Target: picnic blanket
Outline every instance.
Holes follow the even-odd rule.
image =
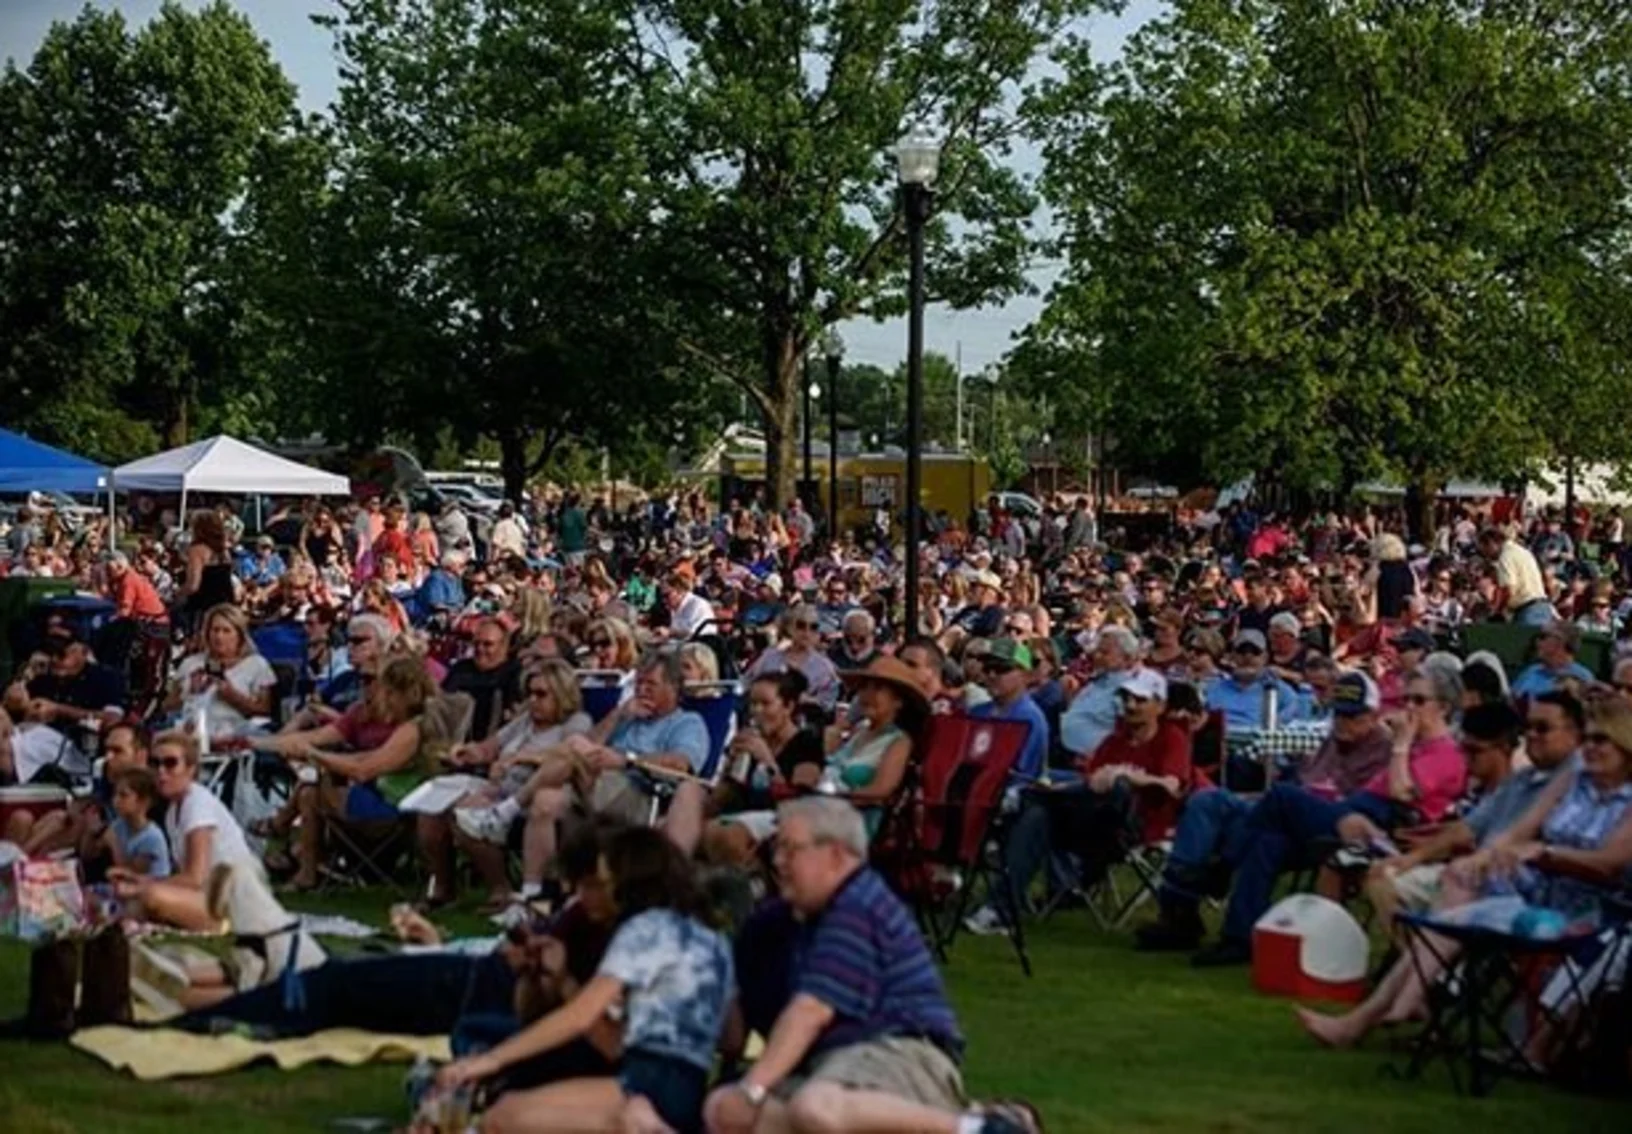
[[[221,1074],[267,1059],[286,1072],[325,1060],[353,1068],[371,1062],[410,1062],[421,1055],[440,1062],[451,1058],[448,1038],[375,1033],[347,1028],[324,1030],[304,1037],[262,1041],[238,1034],[203,1035],[179,1030],[111,1025],[80,1029],[71,1036],[70,1044],[118,1070],[127,1070],[140,1081]]]

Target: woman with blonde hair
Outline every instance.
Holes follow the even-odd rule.
[[[585,631],[584,644],[586,651],[583,661],[584,669],[628,674],[634,671],[639,659],[639,650],[632,627],[621,618],[601,617],[591,622]]]
[[[165,704],[167,712],[178,713],[182,728],[193,728],[202,714],[209,739],[228,737],[240,734],[251,718],[270,716],[277,678],[269,663],[260,655],[251,636],[248,618],[240,608],[227,603],[208,609],[201,622],[202,649],[184,659],[175,672]]]
[[[312,730],[257,738],[253,746],[315,769],[316,776],[301,775],[294,797],[270,826],[274,834],[288,833],[298,816],[297,872],[291,883],[296,890],[315,889],[325,825],[333,821],[369,822],[398,819],[397,804],[431,774],[419,719],[437,690],[421,659],[410,655],[391,658],[361,701],[336,720]]]
[[[457,823],[458,839],[489,888],[489,905],[497,911],[512,902],[504,852],[514,824],[524,816],[532,795],[528,788],[539,766],[554,757],[557,750],[569,737],[588,734],[594,725],[584,708],[575,670],[565,661],[554,659],[538,662],[524,675],[525,708],[483,742],[458,746],[451,760],[465,773],[487,774],[490,783],[458,800],[447,814],[419,816],[419,839],[438,886],[437,898],[451,896],[454,874],[448,839]],[[523,880],[540,882],[554,848],[552,840],[544,846],[533,832],[524,844]]]
[[[440,562],[440,550],[439,541],[428,513],[422,511],[415,514],[412,530],[410,534],[410,543],[413,553],[413,562],[411,570],[416,579],[420,579],[433,567]]]
[[[148,763],[154,772],[158,795],[166,803],[164,825],[173,860],[173,871],[166,879],[156,879],[115,867],[108,874],[119,897],[127,903],[127,916],[196,931],[219,932],[221,921],[209,913],[205,896],[206,882],[215,866],[225,864],[260,869],[240,827],[223,802],[196,780],[202,754],[197,739],[187,733],[175,730],[159,735],[150,746]]]
[[[528,643],[542,634],[549,632],[551,625],[552,606],[549,596],[543,591],[535,587],[522,587],[516,591],[508,609],[516,624],[516,638],[523,643]]]

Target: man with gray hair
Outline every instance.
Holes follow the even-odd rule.
[[[830,650],[829,659],[840,672],[844,672],[864,669],[878,657],[880,652],[876,642],[876,627],[872,615],[864,609],[856,608],[848,612],[842,619],[840,637]]]
[[[962,1134],[1025,1134],[1038,1128],[1034,1112],[1019,1103],[971,1109],[965,1100],[960,1069],[964,1043],[940,976],[911,911],[866,862],[867,838],[863,817],[844,800],[815,796],[788,802],[780,808],[774,850],[783,896],[801,921],[788,999],[771,1029],[764,1052],[739,1082],[717,1089],[708,1099],[704,1119],[712,1134],[792,1132],[820,1134],[860,1131]]]
[[[466,552],[449,546],[441,555],[439,565],[428,574],[417,595],[418,604],[424,617],[457,614],[466,605],[466,596],[461,576],[467,560]]]
[[[1124,627],[1112,625],[1101,629],[1093,654],[1096,676],[1082,688],[1060,719],[1061,743],[1073,755],[1089,758],[1115,728],[1118,717],[1118,693],[1139,662],[1139,640],[1135,634]]]

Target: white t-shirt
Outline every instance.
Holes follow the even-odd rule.
[[[691,637],[697,630],[715,617],[713,608],[710,602],[696,593],[688,593],[671,615],[670,626],[672,637]]]
[[[253,862],[255,858],[247,843],[241,827],[222,801],[201,784],[193,783],[181,800],[172,803],[165,812],[165,828],[176,872],[184,870],[187,835],[200,828],[214,828],[211,857],[207,870],[223,863],[235,864]]]
[[[185,724],[194,721],[201,708],[205,711],[210,737],[236,735],[243,730],[247,720],[237,709],[227,704],[210,689],[195,689],[195,677],[205,669],[207,662],[205,654],[195,654],[185,659],[178,668],[176,676],[182,691],[182,719]],[[251,653],[226,669],[223,675],[225,681],[243,694],[252,695],[275,686],[277,679],[272,667],[261,655]]]

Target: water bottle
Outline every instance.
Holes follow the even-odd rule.
[[[1264,685],[1263,694],[1261,720],[1263,731],[1274,731],[1278,726],[1278,690],[1274,682],[1269,682]]]
[[[194,721],[194,731],[199,747],[200,755],[206,757],[211,754],[209,722],[208,718],[207,705],[201,705],[196,711]]]

